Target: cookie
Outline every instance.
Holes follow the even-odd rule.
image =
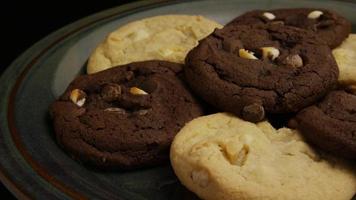
[[[339,199],[350,200],[356,191],[356,176],[355,169],[343,161],[318,152],[302,140],[298,131],[286,128],[276,130],[267,121],[256,124],[245,121],[228,114],[219,113],[194,119],[181,129],[173,141],[170,154],[171,161],[174,171],[179,179],[187,188],[195,193],[201,198],[207,200],[233,200],[266,199],[276,200],[293,199],[313,200],[317,199],[330,200]]]
[[[160,60],[183,63],[186,55],[188,51],[198,44],[199,40],[205,37],[209,34],[216,28],[221,28],[222,26],[216,22],[201,16],[177,15],[164,15],[147,18],[129,23],[121,27],[109,34],[105,40],[94,50],[89,59],[87,67],[87,71],[89,74],[97,72],[114,66],[121,65],[133,62],[151,60]]]
[[[334,91],[328,94],[325,99],[318,104],[308,107],[301,111],[297,115],[289,124],[291,127],[296,128],[301,131],[307,140],[325,150],[347,158],[356,159],[356,90],[352,92],[346,92],[341,90],[339,91]]]
[[[332,51],[333,54],[338,65],[340,73],[339,78],[339,82],[342,84],[347,85],[352,84],[356,85],[356,34],[350,34],[348,38],[337,48]]]
[[[257,122],[263,120],[265,113],[284,113],[295,112],[315,102],[337,84],[338,68],[330,49],[327,45],[322,45],[315,34],[309,31],[293,27],[276,24],[227,26],[222,29],[218,29],[204,40],[187,55],[185,73],[188,83],[196,93],[209,103],[224,111],[231,112],[249,121]]]
[[[130,169],[159,164],[169,159],[169,148],[174,136],[186,122],[203,114],[201,106],[188,90],[182,79],[182,65],[161,61],[146,61],[122,66],[106,70],[95,74],[80,76],[73,81],[62,96],[54,102],[50,109],[57,141],[66,151],[76,159],[88,165],[104,169]]]
[[[262,10],[256,10],[248,12],[236,18],[229,23],[229,25],[241,25],[256,24],[275,23],[279,23],[304,29],[309,30],[314,32],[332,48],[339,46],[342,42],[348,35],[351,31],[351,24],[348,20],[336,13],[332,11],[324,9],[308,8],[294,8],[292,9]]]

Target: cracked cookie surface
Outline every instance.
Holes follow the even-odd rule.
[[[351,23],[346,19],[340,15],[332,11],[326,9],[310,8],[296,8],[292,9],[287,9],[265,10],[256,10],[248,12],[236,18],[227,24],[230,25],[241,25],[254,24],[277,23],[282,23],[289,26],[293,26],[304,29],[312,31],[315,33],[332,48],[339,46],[342,42],[348,35],[351,31]]]
[[[148,61],[125,65],[107,70],[91,75],[78,76],[69,86],[64,94],[51,106],[50,111],[53,120],[55,132],[58,143],[76,159],[87,164],[103,168],[114,168],[129,169],[162,163],[168,159],[168,152],[172,139],[182,126],[190,120],[203,114],[202,108],[186,87],[182,79],[182,65],[161,61]]]
[[[290,121],[289,125],[294,128],[296,128],[301,131],[306,138],[312,143],[327,151],[347,158],[356,159],[356,92],[352,91],[348,92],[339,90],[331,92],[318,104],[306,108],[299,112],[295,118]]]
[[[319,40],[314,33],[293,27],[276,24],[227,26],[222,29],[215,30],[212,34],[200,42],[200,44],[189,53],[186,60],[185,75],[188,83],[196,93],[209,103],[224,111],[231,112],[250,121],[259,121],[263,120],[265,112],[272,113],[282,113],[295,112],[315,102],[337,84],[338,69],[329,47]]]
[[[303,199],[307,200],[324,199],[341,199],[350,200],[356,191],[356,172],[348,163],[317,151],[305,142],[298,131],[286,128],[276,130],[266,121],[255,124],[240,119],[230,114],[219,113],[194,119],[182,128],[176,136],[172,144],[170,155],[172,166],[179,180],[189,189],[197,194],[200,198],[208,200],[239,200],[260,199],[267,200]]]

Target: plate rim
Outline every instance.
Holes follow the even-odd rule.
[[[45,172],[44,173],[34,168],[41,166],[36,166],[36,162],[31,164],[29,160],[31,157],[23,146],[21,146],[21,140],[16,133],[15,116],[14,117],[15,101],[10,100],[15,100],[19,87],[29,71],[43,55],[56,45],[72,35],[103,21],[108,20],[121,14],[130,14],[151,8],[180,3],[189,2],[189,0],[142,0],[114,7],[100,11],[66,25],[61,28],[54,31],[34,44],[16,58],[3,72],[0,77],[0,82],[4,82],[4,80],[12,75],[15,79],[11,82],[5,82],[4,86],[0,89],[0,94],[5,94],[0,99],[0,105],[5,104],[6,122],[7,120],[6,127],[0,127],[0,133],[5,132],[9,132],[18,152],[35,173],[41,178],[68,198],[79,199],[88,199],[85,195],[81,194],[55,179]],[[0,180],[7,189],[18,199],[31,199],[33,196],[23,189],[25,185],[23,185],[7,174],[7,170],[3,166],[2,161],[0,161]],[[349,3],[355,6],[356,2],[351,0],[327,0],[324,2],[332,2]],[[37,48],[40,49],[39,53],[33,55],[32,50]],[[18,73],[12,71],[16,66],[20,72]],[[25,61],[25,64],[19,66],[20,61]],[[48,45],[44,45],[45,41],[50,41]],[[321,0],[308,0],[311,1],[323,1]],[[191,0],[194,1],[204,1],[202,0]],[[1,129],[7,129],[9,130],[2,131]],[[43,176],[48,176],[47,178]]]
[[[6,127],[1,127],[7,129],[11,136],[10,136],[23,159],[29,164],[32,170],[49,184],[61,192],[67,197],[74,199],[89,199],[85,195],[80,193],[69,187],[52,177],[38,165],[36,161],[33,160],[22,144],[16,129],[14,111],[15,107],[14,102],[18,90],[22,82],[31,68],[35,65],[40,58],[56,45],[72,35],[100,22],[104,21],[122,14],[126,14],[128,15],[139,11],[161,6],[184,2],[188,0],[145,0],[125,4],[100,11],[75,21],[56,30],[35,43],[22,53],[4,70],[0,77],[0,82],[4,82],[4,78],[14,75],[14,84],[6,82],[0,92],[6,94],[1,99],[6,101],[0,103],[6,104]],[[7,170],[2,166],[2,162],[0,162],[0,180],[5,187],[18,199],[33,199],[33,196],[23,189],[25,185],[23,185],[7,174]],[[37,48],[42,49],[34,55],[30,55],[33,49]],[[16,67],[20,68],[20,73],[13,73],[12,70]],[[24,60],[27,63],[19,67],[17,63]],[[50,42],[46,45],[41,44],[48,40]],[[25,58],[29,54],[30,59]],[[0,129],[0,134],[3,134],[1,130]]]

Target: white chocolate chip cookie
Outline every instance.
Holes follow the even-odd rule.
[[[132,22],[121,27],[108,35],[106,39],[97,47],[90,57],[88,62],[87,71],[89,74],[104,70],[111,67],[139,61],[154,60],[160,60],[183,63],[186,55],[188,51],[197,45],[199,40],[207,36],[216,28],[220,28],[223,26],[216,22],[205,18],[201,16],[177,15],[162,15],[148,18]]]
[[[333,54],[338,65],[340,73],[339,78],[339,82],[343,84],[349,85],[350,84],[356,84],[356,34],[350,34],[348,38],[337,48],[333,50]]]
[[[356,191],[356,173],[344,163],[328,156],[322,156],[305,143],[297,131],[285,128],[276,130],[267,121],[256,124],[244,121],[230,114],[220,113],[197,118],[187,124],[176,136],[171,147],[170,157],[173,168],[180,181],[189,189],[203,199],[210,200],[245,200],[249,199],[260,200],[288,200],[292,199],[299,200],[326,200],[350,200]]]

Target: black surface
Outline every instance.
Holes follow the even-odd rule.
[[[37,1],[26,1],[14,0],[6,2],[6,6],[4,3],[0,3],[1,30],[0,28],[1,43],[0,72],[0,74],[9,66],[11,62],[17,58],[20,54],[42,38],[54,31],[66,25],[84,17],[106,9],[121,5],[125,3],[132,2],[132,0],[119,0],[91,1],[87,2],[83,1],[79,5],[74,4],[75,1]],[[13,195],[0,183],[0,198],[8,200],[15,199]],[[7,155],[0,155],[0,157]]]

